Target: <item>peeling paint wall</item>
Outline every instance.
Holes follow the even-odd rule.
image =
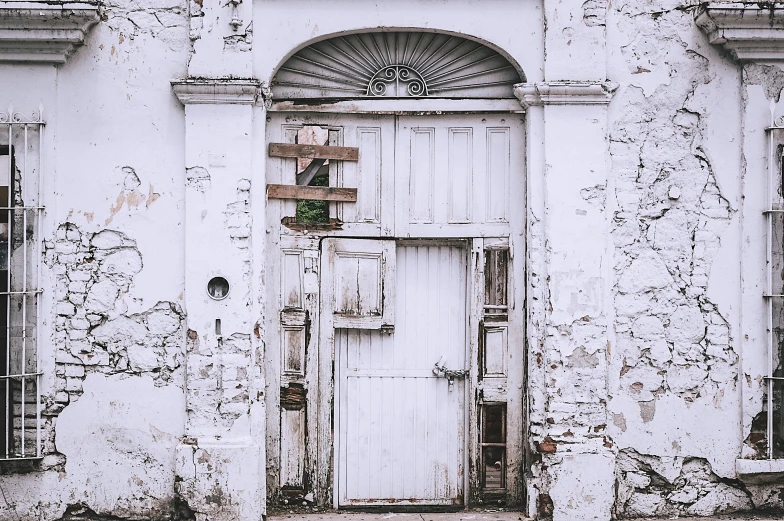
[[[42,325],[38,346],[42,368],[42,419],[43,459],[40,463],[1,471],[0,518],[27,521],[110,517],[121,519],[189,519],[188,510],[176,496],[173,470],[176,445],[185,433],[185,311],[183,303],[183,218],[184,176],[182,107],[171,92],[169,81],[186,73],[188,50],[188,5],[181,1],[131,2],[120,0],[101,5],[101,20],[88,34],[85,43],[63,66],[0,63],[0,100],[28,113],[43,104],[46,124],[44,136],[44,188]]]
[[[529,313],[546,324],[540,335],[529,337],[532,466],[529,476],[529,513],[560,519],[605,519],[686,515],[703,516],[754,509],[781,509],[780,486],[743,482],[736,471],[736,458],[759,457],[765,365],[764,306],[760,296],[764,281],[764,229],[760,218],[765,192],[764,128],[769,122],[768,103],[782,92],[781,71],[774,67],[739,64],[721,49],[710,46],[693,22],[695,3],[671,2],[624,3],[560,2],[546,5],[547,32],[554,39],[569,37],[568,47],[597,48],[587,31],[601,27],[606,45],[606,78],[618,84],[607,114],[607,179],[598,185],[589,178],[572,187],[553,182],[540,214],[534,205],[529,248],[544,244],[544,252],[528,251],[537,278],[529,281],[529,289],[552,306],[542,316],[533,309]],[[566,249],[574,254],[573,270],[553,271],[563,247],[557,236],[572,212],[588,217],[597,210],[604,212],[611,245],[602,262],[608,269],[595,287],[588,281],[575,283],[585,265],[584,252],[596,252],[578,237]],[[595,457],[609,457],[614,471],[604,495],[580,489],[597,474]],[[556,54],[546,38],[547,62],[562,62],[568,54]],[[546,156],[544,167],[551,177],[561,161]],[[542,263],[549,263],[547,288],[539,289]],[[591,502],[590,512],[572,510]],[[544,223],[544,238],[540,238],[539,220]],[[548,125],[556,126],[551,108]]]
[[[265,511],[265,349],[263,278],[265,263],[265,108],[262,103],[181,106],[169,84],[176,78],[253,78],[267,84],[280,63],[308,42],[335,33],[383,27],[418,27],[467,34],[497,46],[523,67],[527,82],[609,80],[615,88],[611,105],[529,107],[527,117],[527,346],[527,356],[528,514],[560,520],[692,515],[784,507],[780,486],[743,482],[736,471],[736,459],[761,457],[765,361],[764,305],[759,296],[764,280],[763,178],[766,156],[761,130],[768,122],[771,99],[783,111],[784,72],[773,66],[742,65],[708,42],[692,20],[696,2],[671,0],[613,3],[597,0],[559,0],[523,3],[483,2],[483,17],[474,2],[450,2],[450,9],[429,1],[381,2],[368,9],[347,0],[313,3],[301,1],[221,2],[210,0],[113,0],[101,6],[102,20],[64,66],[0,63],[0,100],[28,112],[43,102],[46,111],[45,252],[42,343],[43,460],[32,469],[0,475],[0,518],[45,521],[75,518],[220,520],[257,517]],[[232,286],[229,300],[210,301],[204,285],[213,275],[226,275]]]

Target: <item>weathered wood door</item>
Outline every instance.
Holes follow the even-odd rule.
[[[455,505],[504,504],[508,507],[524,503],[525,371],[524,367],[525,289],[523,122],[517,114],[380,115],[327,113],[271,114],[269,143],[294,143],[311,134],[332,146],[357,147],[358,161],[332,161],[320,167],[329,174],[329,186],[357,188],[358,202],[328,203],[329,222],[299,221],[297,200],[268,200],[270,262],[266,270],[270,304],[266,320],[268,493],[271,501],[286,504],[312,501],[323,506]],[[266,182],[293,185],[303,167],[297,158],[269,157]],[[470,370],[465,379],[437,377],[432,371],[437,361],[450,370]]]
[[[336,467],[338,506],[383,504],[460,505],[464,503],[466,392],[464,379],[459,375],[451,380],[433,372],[436,362],[450,370],[463,370],[466,367],[467,333],[466,258],[468,253],[463,243],[402,242],[394,250],[388,248],[382,269],[394,274],[388,288],[381,273],[374,271],[369,261],[363,274],[355,279],[340,256],[341,250],[350,250],[346,255],[356,255],[364,246],[370,259],[380,248],[376,244],[390,241],[327,239],[330,254],[323,257],[331,265],[323,267],[323,280],[334,288],[323,290],[323,296],[332,294],[333,327],[346,314],[346,299],[341,300],[341,293],[349,294],[360,279],[359,294],[376,295],[377,288],[383,287],[385,299],[394,306],[394,324],[381,329],[340,327],[333,330],[337,375],[336,383]],[[382,278],[373,281],[370,274],[377,272]]]

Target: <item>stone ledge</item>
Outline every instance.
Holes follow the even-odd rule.
[[[254,79],[196,79],[176,80],[171,82],[174,93],[183,105],[194,104],[255,104],[260,97],[261,82]]]
[[[784,61],[784,3],[765,4],[735,2],[737,3],[704,3],[694,12],[695,24],[706,34],[710,43],[716,45],[721,45],[732,53],[738,60],[764,63]]]
[[[553,82],[529,83],[522,83],[514,86],[514,93],[523,107],[542,105],[570,105],[579,104],[600,105],[609,103],[614,92],[617,88],[616,84],[609,82],[591,82],[551,81]]]
[[[64,63],[77,47],[81,46],[90,28],[99,21],[98,5],[90,3],[58,2],[43,2],[30,1],[26,2],[0,2],[0,62]]]
[[[753,483],[757,484],[764,483],[784,482],[784,459],[760,460],[736,459],[736,471],[739,479],[745,483]]]

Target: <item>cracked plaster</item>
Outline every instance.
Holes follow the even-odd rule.
[[[719,288],[735,277],[741,203],[737,173],[743,159],[735,156],[741,89],[735,64],[706,44],[693,24],[691,10],[696,3],[670,0],[612,5],[590,0],[578,3],[576,19],[548,20],[572,49],[594,46],[606,34],[609,59],[607,77],[621,84],[609,112],[610,173],[606,182],[579,187],[580,212],[603,212],[610,221],[613,317],[581,313],[584,302],[560,308],[556,317],[544,311],[554,302],[570,298],[570,282],[591,295],[602,291],[599,280],[584,286],[579,273],[559,273],[553,282],[545,269],[529,273],[529,287],[542,306],[531,310],[530,328],[547,332],[530,345],[531,364],[546,372],[541,382],[531,379],[531,441],[543,462],[531,468],[531,480],[540,484],[540,513],[574,517],[571,489],[602,503],[594,518],[607,518],[609,501],[616,516],[696,515],[780,505],[775,487],[746,487],[732,479],[734,459],[740,449],[739,323],[733,293]],[[187,376],[206,385],[189,389],[187,413],[201,424],[226,430],[248,415],[247,364],[252,348],[250,335],[230,334],[222,342],[220,360],[205,331],[183,331],[183,310],[169,300],[131,312],[127,295],[143,264],[139,246],[112,216],[154,202],[152,185],[146,191],[136,169],[119,166],[122,188],[111,193],[110,230],[90,232],[71,223],[61,224],[46,253],[56,280],[56,392],[47,404],[46,445],[50,471],[35,479],[54,490],[61,473],[79,475],[69,469],[80,440],[71,438],[65,451],[52,435],[63,416],[73,422],[93,404],[104,408],[100,391],[123,397],[138,391],[179,394],[185,334],[188,354],[195,361]],[[225,54],[229,73],[248,77],[248,57],[252,34],[250,18],[237,33],[227,29],[226,8],[199,0],[108,3],[104,8],[105,24],[112,32],[111,52],[148,37],[180,52],[190,38],[195,72],[221,69]],[[228,241],[240,251],[245,288],[250,287],[250,182],[244,178],[236,184],[236,198],[219,209]],[[112,510],[75,497],[49,499],[26,507],[36,519]],[[745,65],[744,84],[760,86],[766,98],[778,99],[784,76],[776,67]],[[151,497],[167,499],[143,485],[136,487],[132,500],[112,511],[121,516],[153,507]],[[186,170],[184,185],[207,192],[219,175],[197,165]],[[583,457],[601,470],[604,483],[585,484],[568,469]],[[292,29],[298,42],[343,28],[338,22],[323,20],[320,28],[309,22]],[[547,242],[546,215],[533,208],[529,217],[530,240]],[[134,444],[106,426],[94,425],[109,451]],[[171,441],[150,428],[151,442],[139,433],[135,443],[154,446]],[[274,62],[293,47],[285,43],[258,60]],[[195,477],[197,462],[209,468],[201,447],[188,454]],[[533,267],[545,266],[543,249],[528,251]],[[551,47],[548,61],[573,51]],[[263,36],[275,20],[272,16],[257,32]],[[387,23],[401,25],[404,18],[388,15]],[[204,496],[220,503],[220,489]],[[459,29],[460,24],[446,19],[443,27]],[[187,8],[191,10],[189,34],[185,28]],[[144,91],[137,85],[121,98]],[[477,20],[476,34],[488,33]],[[195,484],[188,480],[180,488],[186,491]],[[9,486],[23,489],[21,478]],[[532,82],[539,72],[531,65]],[[563,455],[564,450],[585,454]]]

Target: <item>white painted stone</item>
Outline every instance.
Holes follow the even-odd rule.
[[[714,514],[747,510],[752,507],[751,499],[748,494],[720,482],[714,489],[690,506],[687,511],[691,515],[705,516]]]
[[[100,313],[107,313],[113,310],[119,293],[119,289],[117,285],[110,280],[102,280],[90,286],[85,302],[85,310]]]
[[[661,258],[654,251],[645,251],[630,264],[623,273],[618,284],[619,291],[626,293],[638,293],[663,288],[672,282],[672,278]]]
[[[614,501],[614,458],[605,454],[582,454],[578,455],[564,455],[560,463],[553,469],[553,483],[549,492],[554,506],[553,521],[586,521],[590,520],[603,521],[609,520],[611,508]]]

